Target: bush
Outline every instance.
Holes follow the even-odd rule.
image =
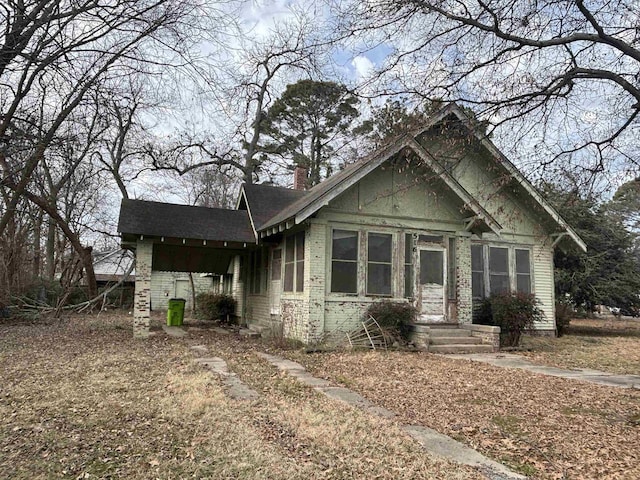
[[[216,320],[226,324],[232,324],[236,322],[235,313],[237,302],[232,296],[224,294],[219,294],[211,292],[203,292],[196,295],[196,317],[203,320]]]
[[[411,331],[411,326],[417,316],[418,311],[413,305],[403,302],[392,302],[388,300],[384,300],[370,304],[366,311],[367,316],[372,316],[386,333],[393,338],[400,340],[408,341]]]
[[[515,347],[519,346],[522,333],[533,331],[534,323],[544,319],[544,313],[537,306],[538,302],[534,295],[519,293],[505,293],[501,294],[495,294],[483,301],[479,310],[476,323],[501,327],[500,341],[501,347]]]
[[[572,317],[574,316],[574,312],[573,307],[568,301],[563,299],[558,299],[555,304],[555,311],[557,336],[560,337],[564,335],[568,331]]]

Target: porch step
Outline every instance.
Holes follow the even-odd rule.
[[[431,344],[428,349],[430,353],[448,354],[469,353],[493,353],[493,347],[490,345],[474,344],[476,345],[463,344],[459,344],[437,345]]]
[[[429,333],[430,337],[470,337],[471,333],[467,330],[462,329],[458,328],[451,328],[431,327]]]
[[[430,338],[430,344],[437,345],[473,345],[480,344],[483,342],[480,338],[469,336],[459,336],[447,337],[438,336]]]

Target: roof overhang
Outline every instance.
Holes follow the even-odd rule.
[[[565,234],[554,242],[555,247],[561,239],[568,236],[578,248],[586,252],[587,248],[585,243],[573,229],[550,204],[524,176],[517,168],[493,143],[485,134],[473,125],[471,120],[457,104],[451,103],[442,109],[424,126],[418,131],[416,131],[415,136],[419,135],[452,115],[456,118],[491,155],[531,197],[554,222],[562,229]]]
[[[359,168],[355,169],[338,183],[303,208],[296,214],[274,225],[269,226],[260,232],[260,237],[267,237],[287,230],[309,218],[322,208],[326,206],[334,199],[361,180],[374,170],[394,156],[402,153],[406,154],[413,153],[444,182],[447,187],[462,201],[465,206],[474,216],[466,221],[466,229],[475,233],[492,232],[499,236],[502,227],[473,197],[470,193],[451,176],[442,165],[411,136],[403,136],[391,145],[384,149]]]

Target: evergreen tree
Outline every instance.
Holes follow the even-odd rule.
[[[569,191],[547,184],[542,189],[548,198],[587,244],[587,252],[555,250],[555,279],[556,295],[560,297],[569,294],[574,303],[590,311],[598,304],[614,306],[630,312],[640,310],[640,265],[635,241],[637,236],[627,229],[622,217],[612,207],[616,200],[600,205],[593,196],[582,196],[576,191]]]
[[[359,115],[357,107],[359,100],[347,90],[346,86],[332,82],[302,80],[288,86],[280,98],[276,100],[266,113],[264,124],[264,137],[268,140],[260,147],[264,155],[285,158],[289,163],[288,167],[301,166],[307,169],[307,186],[313,186],[331,174],[335,165],[334,157],[339,150],[351,140],[351,132],[354,124]]]

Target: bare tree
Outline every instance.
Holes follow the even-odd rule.
[[[0,49],[0,149],[0,182],[11,185],[12,193],[0,218],[0,236],[6,227],[29,183],[35,170],[60,127],[74,110],[81,106],[87,94],[99,80],[110,74],[120,76],[149,62],[144,59],[145,49],[153,44],[160,45],[161,36],[173,35],[177,43],[179,22],[193,10],[193,5],[176,0],[117,0],[106,3],[95,0],[83,0],[79,2],[52,0],[10,0],[0,7],[0,23],[3,33]],[[19,163],[9,161],[7,157],[17,124],[25,131],[30,130],[29,114],[34,106],[44,106],[47,122],[35,136],[38,140],[28,145],[28,152]],[[46,104],[39,101],[46,95]]]
[[[375,77],[377,93],[409,92],[433,100],[454,100],[472,106],[482,118],[488,118],[495,127],[508,123],[510,132],[518,134],[521,145],[536,153],[537,164],[550,168],[555,160],[561,157],[563,169],[573,160],[594,174],[614,167],[638,171],[638,115],[640,111],[640,37],[638,30],[640,11],[636,0],[558,2],[554,0],[530,2],[511,0],[435,1],[411,0],[400,2],[387,0],[348,3],[348,11],[342,12],[344,38],[353,35],[364,52],[371,44],[391,51],[388,61]]]
[[[214,167],[224,172],[229,168],[234,169],[246,183],[253,183],[268,167],[264,163],[268,159],[260,154],[260,137],[264,132],[265,111],[287,84],[304,76],[319,75],[329,42],[318,34],[322,27],[318,20],[303,12],[292,12],[292,19],[274,26],[266,36],[257,36],[240,28],[231,35],[236,46],[224,45],[224,52],[218,52],[218,59],[212,59],[215,78],[210,78],[207,98],[217,105],[216,115],[224,118],[226,123],[233,126],[233,130],[215,137],[185,134],[171,145],[150,145],[147,153],[156,169],[172,170],[180,175],[204,167]]]

